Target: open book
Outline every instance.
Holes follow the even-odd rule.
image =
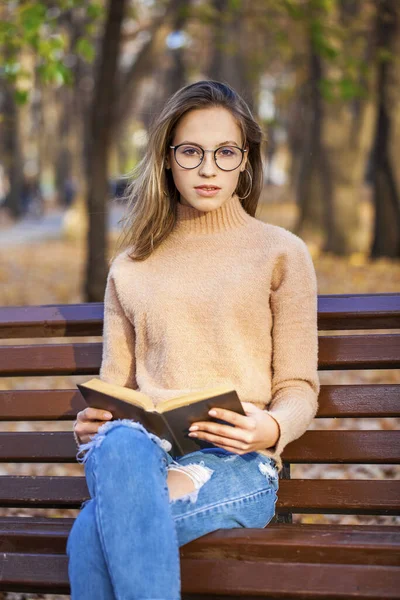
[[[204,440],[188,437],[188,430],[192,423],[200,421],[212,421],[228,425],[234,426],[224,420],[209,416],[208,411],[212,408],[224,408],[245,415],[242,405],[236,391],[228,386],[220,386],[188,394],[163,401],[156,408],[150,397],[136,390],[113,384],[94,378],[82,384],[77,385],[87,405],[91,407],[107,410],[112,413],[114,419],[131,419],[139,422],[150,432],[170,442],[172,446],[170,453],[174,456],[181,456],[206,447],[215,447],[212,443]]]

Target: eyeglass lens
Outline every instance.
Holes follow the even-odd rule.
[[[238,148],[231,146],[224,146],[219,148],[215,152],[215,158],[217,166],[223,170],[232,170],[238,167],[242,160],[242,151]],[[186,168],[195,168],[201,164],[203,157],[203,150],[199,147],[188,145],[182,145],[176,148],[176,160],[181,167]]]

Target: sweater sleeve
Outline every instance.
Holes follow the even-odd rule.
[[[110,270],[107,280],[104,301],[103,349],[102,350],[102,361],[99,375],[101,379],[107,382],[135,389],[137,388],[136,377],[135,344],[135,334],[133,325],[126,315],[119,299],[113,275]]]
[[[305,243],[297,236],[296,243],[279,256],[273,274],[270,300],[273,319],[272,336],[272,394],[268,412],[279,423],[280,435],[275,447],[271,449],[279,456],[286,445],[303,434],[316,414],[320,387],[318,375],[317,281],[313,263]]]

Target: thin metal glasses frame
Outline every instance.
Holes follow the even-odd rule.
[[[215,150],[211,150],[203,149],[202,147],[195,144],[187,144],[183,143],[175,146],[170,145],[169,147],[174,150],[174,156],[175,160],[180,167],[186,170],[192,170],[199,167],[202,163],[204,159],[205,152],[212,152],[214,155],[214,161],[217,167],[221,170],[229,172],[233,171],[240,167],[243,161],[244,153],[248,151],[248,149],[244,149],[237,146],[230,146],[226,145],[220,147]],[[200,149],[203,153],[199,164],[193,167],[185,167],[181,165],[178,161],[176,157],[176,150],[182,146],[195,146]],[[240,162],[237,166],[232,169],[225,169],[219,166],[216,158],[216,154],[220,149],[225,147],[230,148],[234,148],[240,150],[242,154],[242,157]]]

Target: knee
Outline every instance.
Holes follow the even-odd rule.
[[[145,428],[138,423],[128,420],[118,420],[104,425],[93,440],[98,448],[98,454],[103,465],[106,460],[112,465],[118,462],[118,465],[127,464],[131,467],[133,463],[137,464],[146,465],[154,462],[156,455],[159,460],[159,455],[162,451],[157,444],[153,441]]]

